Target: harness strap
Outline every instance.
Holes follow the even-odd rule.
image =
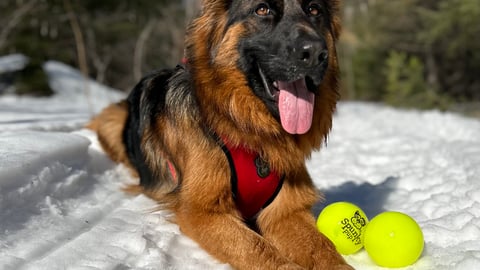
[[[265,208],[274,200],[280,191],[284,180],[284,176],[279,176],[277,172],[271,170],[267,162],[262,159],[257,152],[250,151],[243,147],[233,147],[227,143],[215,134],[214,137],[218,138],[217,142],[223,151],[229,163],[231,174],[231,180],[232,195],[240,212],[245,220],[252,220]]]

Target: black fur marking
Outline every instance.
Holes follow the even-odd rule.
[[[150,168],[146,161],[146,155],[141,147],[148,138],[144,138],[146,129],[157,131],[161,129],[156,121],[161,117],[165,117],[171,124],[175,125],[177,118],[183,116],[194,121],[198,121],[198,108],[192,91],[190,73],[181,66],[177,66],[175,69],[155,71],[142,79],[133,89],[127,99],[129,112],[126,124],[123,133],[123,139],[129,159],[138,172],[140,177],[140,185],[149,188],[157,188],[167,183],[171,184],[180,185],[182,173],[178,168],[172,154],[162,145],[160,145],[161,151],[156,153],[160,168]],[[169,163],[175,168],[176,178],[175,180],[169,167]],[[162,144],[162,141],[155,141],[155,143]]]
[[[138,171],[140,178],[140,185],[147,187],[154,186],[157,182],[152,171],[145,162],[145,156],[141,148],[144,127],[152,124],[155,118],[157,110],[161,110],[165,108],[165,99],[168,79],[172,76],[173,70],[163,70],[152,73],[143,78],[135,87],[131,92],[127,99],[129,112],[123,134],[123,138],[128,156],[132,164]]]

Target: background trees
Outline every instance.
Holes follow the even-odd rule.
[[[2,0],[0,4],[0,24],[9,26],[0,30],[0,55],[18,52],[26,55],[35,62],[41,62],[52,59],[78,67],[89,76],[113,87],[126,90],[132,86],[144,72],[156,68],[171,66],[177,63],[182,56],[185,22],[185,12],[182,1],[152,0],[127,0],[123,1],[109,0],[84,0],[80,1],[68,0]]]
[[[356,1],[346,1],[344,11],[344,21],[346,25],[346,35],[341,46],[341,52],[347,65],[343,64],[345,81],[344,94],[350,98],[366,100],[383,101],[394,105],[425,108],[439,107],[444,109],[449,107],[451,103],[476,100],[480,100],[480,0],[358,0]]]

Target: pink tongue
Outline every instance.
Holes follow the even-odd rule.
[[[314,93],[308,91],[304,78],[303,78],[293,82],[286,82],[278,81],[277,83],[280,91],[279,98],[279,109],[281,122],[284,129],[291,134],[304,134],[308,132],[312,124],[314,101],[315,97]]]

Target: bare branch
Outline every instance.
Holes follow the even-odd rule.
[[[133,64],[134,81],[139,81],[142,77],[142,69],[144,53],[145,45],[153,31],[155,26],[157,25],[157,20],[155,19],[150,19],[146,25],[141,32],[135,46]]]
[[[73,32],[76,45],[77,52],[77,56],[80,70],[83,75],[84,79],[84,90],[89,107],[92,114],[93,114],[93,110],[91,102],[91,97],[89,89],[88,80],[88,76],[89,72],[88,67],[86,50],[85,46],[85,42],[83,36],[79,22],[72,5],[70,0],[65,0],[63,1],[66,12],[67,11],[70,24]]]
[[[7,20],[8,23],[6,25],[0,33],[0,49],[1,49],[5,46],[7,39],[9,35],[16,26],[20,23],[22,18],[34,7],[37,1],[38,0],[31,0],[21,6],[16,10],[15,10],[10,19]]]

